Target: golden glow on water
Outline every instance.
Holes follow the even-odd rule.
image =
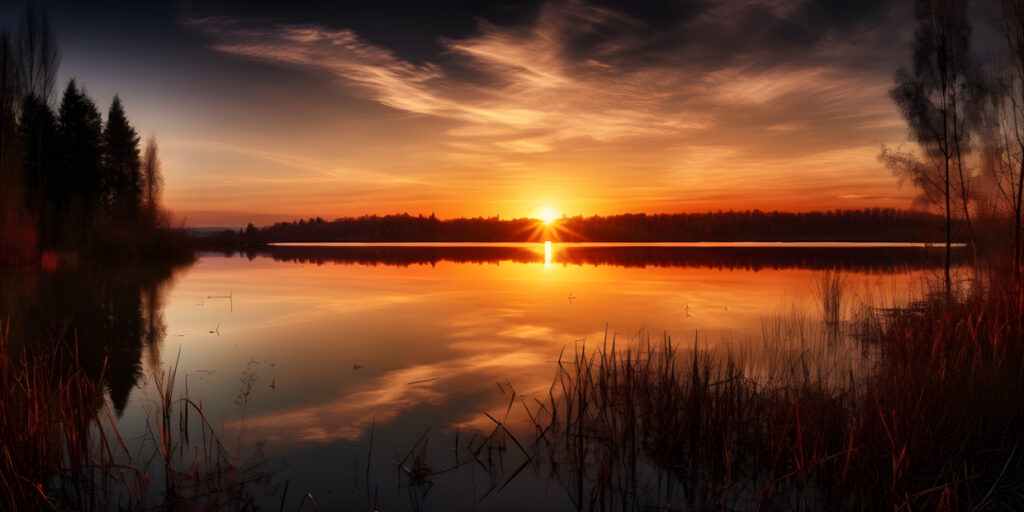
[[[762,320],[794,305],[816,312],[812,288],[818,273],[810,270],[737,270],[682,267],[634,267],[564,264],[555,266],[559,252],[547,242],[534,262],[456,263],[449,261],[398,266],[274,261],[266,257],[246,258],[204,257],[181,278],[171,293],[166,307],[167,337],[162,353],[165,361],[181,351],[180,367],[188,373],[189,393],[202,397],[209,414],[224,414],[227,426],[242,428],[235,404],[240,373],[254,371],[260,379],[246,406],[245,427],[258,429],[262,438],[283,450],[289,445],[327,443],[364,438],[374,417],[378,427],[420,411],[438,429],[486,423],[483,413],[503,414],[510,400],[493,383],[510,381],[521,396],[545,396],[555,370],[554,362],[564,346],[569,353],[581,343],[601,343],[606,332],[627,340],[643,327],[658,336],[664,331],[677,339],[693,339],[695,330],[709,344],[725,340],[734,345],[757,343]],[[853,285],[899,298],[908,296],[917,275],[847,274]],[[232,303],[211,298],[231,293]]]

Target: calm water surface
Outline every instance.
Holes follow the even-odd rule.
[[[821,314],[815,288],[825,272],[840,272],[846,281],[849,301],[891,306],[917,297],[922,281],[940,270],[927,250],[888,244],[857,247],[838,244],[649,245],[645,246],[506,244],[482,246],[451,244],[434,246],[331,244],[316,246],[278,246],[247,254],[203,254],[193,266],[177,271],[138,303],[143,323],[160,324],[120,364],[136,367],[111,388],[111,395],[122,395],[120,427],[131,443],[140,443],[156,399],[152,375],[178,360],[178,392],[201,400],[207,415],[244,454],[261,444],[263,456],[280,469],[279,480],[289,480],[289,502],[311,491],[323,510],[381,508],[471,509],[566,508],[570,503],[561,485],[533,471],[524,471],[505,488],[481,499],[498,478],[476,466],[431,476],[429,485],[411,487],[393,463],[425,445],[426,463],[439,470],[455,464],[456,437],[462,446],[477,432],[491,432],[495,425],[484,413],[506,421],[513,431],[526,432],[521,400],[546,399],[560,353],[603,342],[606,336],[628,341],[642,329],[692,345],[696,333],[701,346],[757,349],[765,320],[797,311],[810,316]]]

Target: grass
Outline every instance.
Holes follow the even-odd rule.
[[[14,355],[8,344],[8,325],[0,326],[0,508],[7,510],[57,508],[48,494],[48,483],[54,478],[65,475],[73,491],[82,488],[75,484],[82,480],[90,461],[85,448],[89,443],[87,436],[101,419],[97,411],[103,400],[102,390],[74,364],[77,356],[70,346],[35,347],[31,353],[27,348]],[[110,446],[106,439],[100,439],[104,445]]]
[[[135,454],[121,436],[105,398],[102,376],[91,376],[79,363],[76,344],[66,342],[64,336],[55,336],[20,350],[8,346],[7,324],[0,325],[0,510],[144,510],[157,508],[179,510],[255,510],[257,493],[274,491],[270,478],[274,472],[257,450],[244,460],[239,449],[231,453],[203,412],[203,408],[189,397],[173,398],[176,364],[154,378],[159,398],[155,411],[156,425]]]
[[[818,286],[824,320],[816,323],[800,313],[765,324],[765,350],[746,354],[702,348],[697,340],[682,347],[667,336],[654,343],[646,333],[625,343],[612,336],[596,347],[581,345],[558,363],[559,371],[547,402],[533,414],[538,459],[544,458],[579,510],[630,510],[644,508],[680,510],[995,510],[1024,509],[1024,288],[994,273],[977,274],[965,290],[950,301],[942,294],[901,309],[859,311],[842,319],[843,280],[827,275]]]

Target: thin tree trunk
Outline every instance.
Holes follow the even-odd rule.
[[[941,84],[942,104],[942,150],[944,161],[944,192],[946,219],[946,246],[944,267],[946,296],[947,306],[951,299],[952,284],[951,277],[951,249],[952,237],[951,214],[950,169],[950,156],[948,118],[948,89],[945,75],[943,75]]]
[[[1024,199],[1024,152],[1022,154],[1018,175],[1016,197],[1014,203],[1014,219],[1015,223],[1014,236],[1014,272],[1015,282],[1020,283],[1020,277],[1022,250],[1021,229],[1022,199]]]
[[[948,302],[951,296],[951,271],[950,267],[951,257],[951,208],[949,178],[949,159],[946,157],[945,170],[945,196],[946,224],[945,228],[946,234],[946,240],[945,263],[944,267],[945,279],[946,297]]]

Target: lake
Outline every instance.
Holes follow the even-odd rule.
[[[516,444],[530,441],[530,412],[546,399],[559,370],[558,360],[585,348],[667,335],[683,346],[753,353],[763,349],[766,326],[782,317],[821,322],[822,284],[834,278],[843,281],[842,320],[850,320],[858,307],[890,307],[920,298],[925,282],[941,273],[941,250],[909,244],[498,244],[278,245],[240,253],[202,253],[192,266],[164,270],[69,268],[44,273],[26,271],[4,277],[2,306],[11,311],[15,335],[70,317],[86,360],[95,368],[107,357],[106,384],[121,434],[135,455],[144,453],[157,399],[153,376],[177,363],[176,394],[192,396],[241,460],[254,460],[274,472],[272,485],[260,499],[275,508],[288,481],[288,503],[296,503],[309,491],[322,510],[363,509],[564,509],[573,505],[563,484],[528,464]],[[413,478],[395,465],[415,463],[432,467],[431,473]],[[498,444],[492,436],[499,421],[509,431]]]

